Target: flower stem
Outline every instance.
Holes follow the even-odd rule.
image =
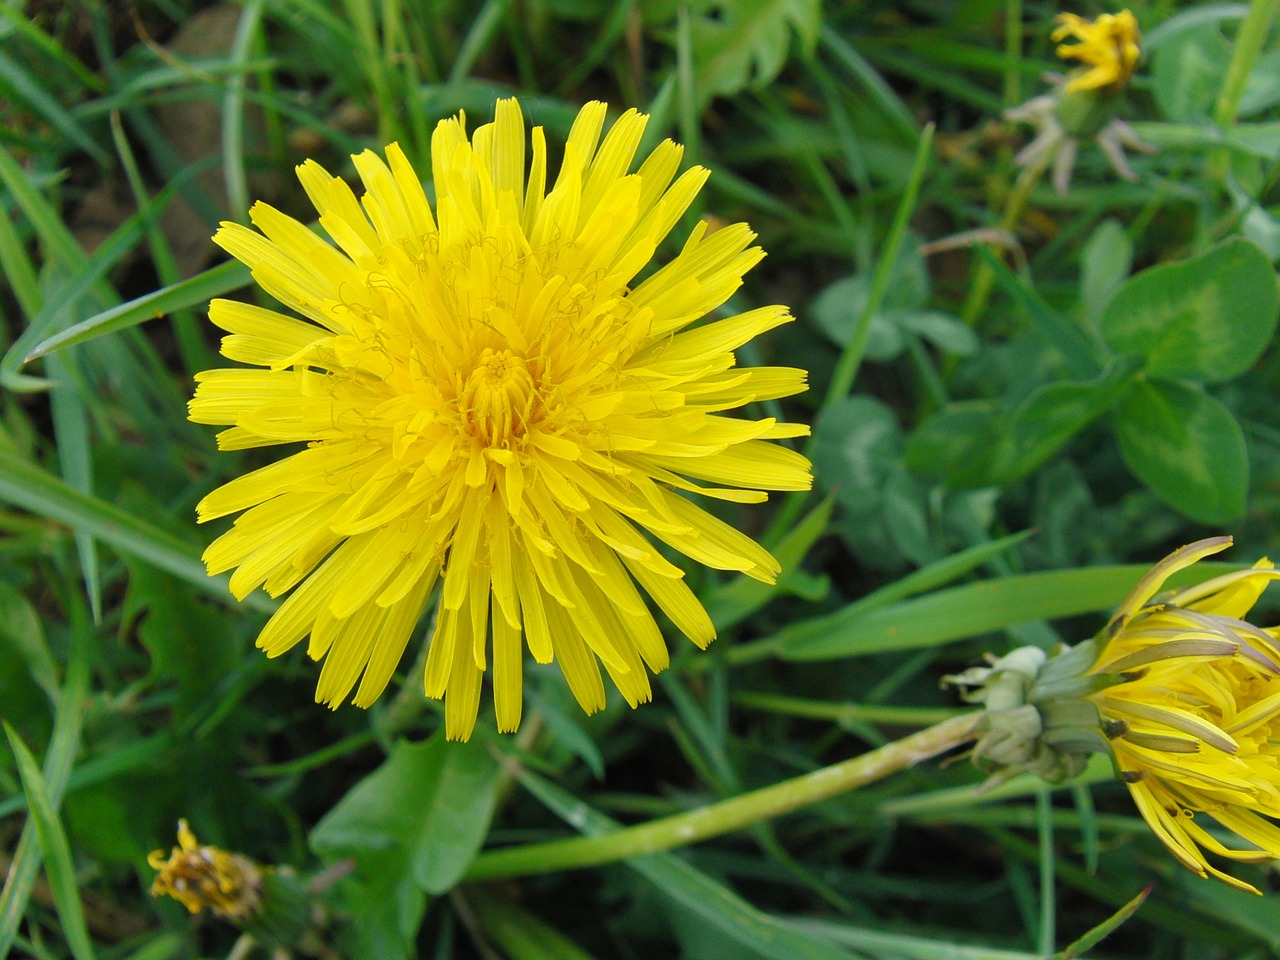
[[[1244,21],[1239,29],[1225,79],[1214,109],[1214,120],[1224,131],[1229,129],[1235,122],[1247,80],[1265,43],[1271,22],[1277,10],[1278,0],[1253,0]]]
[[[541,874],[608,863],[688,845],[770,819],[879,780],[973,739],[978,713],[971,712],[947,720],[872,751],[801,776],[697,809],[595,837],[577,837],[481,853],[464,878],[469,881]]]
[[[1000,225],[1002,231],[1012,234],[1020,219],[1033,189],[1038,183],[1051,158],[1047,156],[1035,160],[1022,170],[1008,196]],[[984,262],[977,265],[972,285],[961,312],[962,320],[972,327],[976,325],[980,316],[985,310],[995,278],[995,273],[989,265]]]

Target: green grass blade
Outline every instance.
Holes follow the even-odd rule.
[[[75,490],[47,472],[11,454],[0,452],[0,499],[93,536],[117,550],[142,558],[155,566],[223,600],[229,599],[225,577],[209,577],[198,557],[198,548],[108,503]],[[246,599],[245,605],[260,611],[275,610],[275,603],[259,595]]]
[[[250,207],[244,158],[245,82],[248,61],[254,38],[260,27],[263,9],[263,0],[250,0],[243,5],[229,57],[231,65],[239,69],[228,78],[222,105],[222,156],[228,207],[236,217],[243,217]]]
[[[465,901],[480,922],[480,928],[513,960],[592,960],[591,956],[559,932],[528,912],[514,904],[495,896],[483,887],[478,886],[465,892]]]
[[[81,615],[74,618],[72,652],[60,698],[42,778],[49,807],[56,811],[68,784],[79,744],[82,713],[89,682],[88,656],[91,637],[87,616]],[[29,818],[18,841],[8,875],[0,895],[0,958],[7,957],[13,945],[41,865],[41,849],[37,841],[34,818]]]
[[[65,266],[75,269],[84,258],[84,252],[76,241],[58,213],[40,193],[20,164],[16,161],[7,149],[0,148],[0,181],[11,193],[20,211],[27,217],[48,254]]]
[[[110,165],[110,156],[93,138],[79,121],[66,110],[49,92],[45,83],[33,76],[20,65],[0,50],[0,85],[7,87],[14,99],[22,101],[57,133],[93,158],[96,163],[103,166]]]
[[[3,726],[11,748],[15,756],[39,846],[45,860],[48,879],[67,945],[76,960],[94,960],[95,955],[83,914],[70,847],[43,777],[35,759],[15,731],[5,722]]]
[[[743,575],[735,578],[708,597],[707,610],[719,630],[726,630],[742,621],[765,605],[778,592],[780,583],[785,585],[787,573],[799,566],[816,540],[825,532],[834,504],[834,496],[828,496],[798,524],[772,550],[784,570],[778,584],[766,584]]]
[[[93,496],[93,476],[89,424],[76,364],[60,356],[49,358],[49,369],[55,385],[51,393],[51,408],[60,469],[64,482],[86,496]],[[74,539],[94,621],[101,619],[101,595],[95,542],[91,534],[77,530]]]
[[[228,261],[191,278],[112,308],[87,319],[35,345],[24,359],[29,362],[56,350],[137,325],[145,321],[163,316],[170,312],[202,304],[215,297],[245,286],[250,280],[250,269],[235,261]]]
[[[1105,921],[1093,928],[1062,951],[1054,955],[1053,960],[1073,960],[1082,956],[1117,929],[1122,924],[1136,913],[1146,900],[1153,888],[1148,886]]]
[[[664,895],[717,929],[720,934],[763,956],[779,960],[850,960],[850,955],[823,938],[796,930],[781,920],[755,908],[732,891],[672,854],[662,853],[629,859],[627,864],[647,879]],[[527,790],[557,815],[589,836],[599,836],[620,828],[618,824],[551,782],[526,770],[516,770],[516,776]]]
[[[1107,609],[1119,603],[1149,567],[1137,565],[1123,565],[1023,574],[978,582],[944,590],[887,607],[864,611],[854,604],[836,613],[794,623],[768,638],[767,643],[782,659],[802,661],[835,659],[877,652],[921,649],[1000,630],[1021,623],[1074,616]],[[1170,579],[1171,586],[1192,583],[1241,567],[1236,565],[1203,563]]]

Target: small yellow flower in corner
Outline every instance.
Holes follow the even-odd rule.
[[[199,845],[185,818],[178,825],[178,844],[167,856],[163,850],[153,851],[148,858],[149,866],[159,871],[150,889],[152,897],[168,896],[180,902],[194,915],[208,908],[216,915],[239,926],[260,912],[262,900],[263,871],[254,862],[243,856],[208,845]]]
[[[1066,85],[1066,93],[1110,87],[1118,87],[1127,84],[1135,70],[1141,53],[1141,35],[1134,15],[1127,8],[1116,14],[1102,14],[1093,22],[1072,13],[1059,13],[1054,19],[1060,24],[1052,33],[1052,40],[1057,43],[1069,37],[1080,41],[1073,44],[1061,44],[1055,52],[1061,59],[1081,61],[1086,68],[1073,72]]]
[[[556,662],[586,712],[605,706],[600,663],[632,707],[652,697],[648,674],[666,668],[669,654],[645,595],[701,648],[715,637],[711,621],[676,567],[655,547],[655,540],[702,564],[772,583],[780,569],[767,550],[686,498],[688,492],[740,503],[764,501],[766,490],[805,490],[812,484],[807,459],[771,441],[807,435],[808,427],[724,415],[746,404],[796,394],[807,388],[804,371],[782,367],[738,368],[734,350],[792,317],[784,306],[769,306],[691,327],[723,305],[763,254],[746,224],[693,229],[677,257],[638,280],[709,175],[697,166],[677,176],[683,148],[667,140],[630,172],[648,118],[631,109],[605,131],[606,105],[585,105],[571,129],[553,181],[542,127],[533,128],[529,155],[521,107],[512,98],[497,103],[494,121],[467,135],[462,115],[439,123],[430,145],[435,207],[397,144],[353,157],[364,195],[308,160],[297,173],[335,247],[265,203],[250,209],[253,229],[225,222],[214,241],[252,268],[257,284],[297,316],[221,299],[211,303],[210,319],[225,330],[224,355],[261,369],[221,369],[200,374],[189,417],[196,422],[229,426],[218,437],[222,450],[302,442],[306,449],[223,485],[197,505],[201,522],[244,511],[204,555],[210,574],[232,569],[231,590],[241,600],[260,585],[273,597],[293,590],[257,640],[268,656],[279,656],[309,635],[308,655],[323,662],[316,700],[369,706],[384,690],[439,579],[442,585],[425,671],[425,694],[444,699],[447,736],[469,738],[490,662],[498,729],[511,732],[521,721],[523,648],[539,663]]]

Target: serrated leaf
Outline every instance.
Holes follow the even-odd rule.
[[[1279,308],[1275,272],[1265,254],[1254,244],[1238,236],[1189,261],[1152,267],[1130,279],[1113,297],[1103,315],[1102,334],[1115,352],[1143,357],[1148,376],[1172,379],[1190,379],[1212,383],[1225,381],[1245,371],[1257,360],[1275,333]]]
[[[1232,414],[1220,402],[1192,385],[1160,381],[1137,383],[1116,412],[1116,431],[1127,466],[1157,495],[1188,516],[1205,523],[1219,523],[1238,518],[1244,513],[1248,486],[1248,461],[1243,432]]]

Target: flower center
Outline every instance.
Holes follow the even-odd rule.
[[[504,447],[524,437],[528,429],[535,398],[535,384],[523,358],[517,356],[508,349],[498,351],[485,347],[476,365],[466,380],[460,398],[460,407],[467,432],[487,445]]]

